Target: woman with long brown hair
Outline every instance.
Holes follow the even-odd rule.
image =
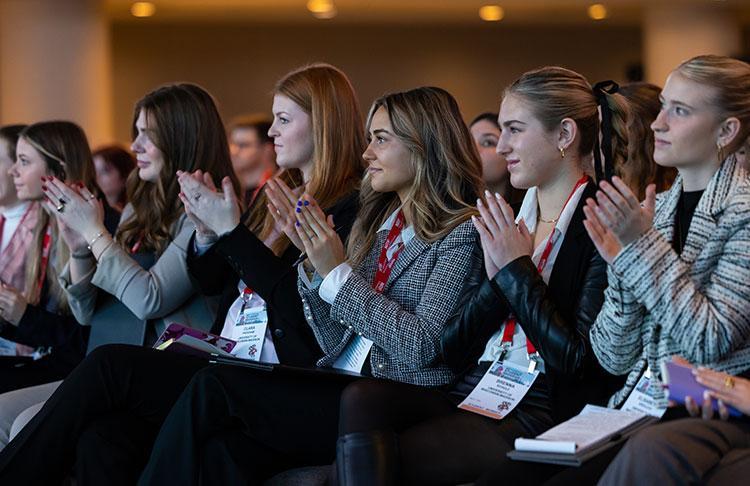
[[[208,364],[207,360],[140,347],[112,345],[95,350],[57,392],[39,414],[0,457],[0,481],[29,476],[23,464],[37,454],[36,448],[63,441],[72,445],[54,457],[47,456],[45,467],[35,479],[51,481],[65,476],[74,463],[79,482],[133,484],[146,461],[153,438],[167,412],[193,374]],[[220,197],[213,192],[213,184],[203,171],[190,175],[185,167],[179,177],[187,210],[197,193],[199,201],[223,204],[215,219],[235,218],[230,233],[215,235],[190,211],[190,218],[198,224],[193,241],[188,243],[188,268],[203,292],[222,296],[213,331],[230,336],[242,326],[243,308],[254,309],[268,331],[259,333],[264,338],[254,359],[311,366],[321,352],[304,318],[304,312],[296,288],[297,274],[293,265],[300,253],[283,232],[287,215],[268,212],[266,191],[262,191],[245,216],[240,216],[231,179],[217,177],[226,193]],[[277,106],[272,136],[283,149],[280,159],[285,172],[279,177],[294,187],[303,181],[302,173],[309,173],[308,186],[317,187],[321,198],[331,202],[330,212],[340,224],[342,238],[346,238],[356,211],[354,197],[362,160],[354,156],[363,146],[360,113],[354,90],[342,71],[327,65],[315,65],[292,72],[277,84],[275,105],[297,98],[301,104]],[[338,185],[321,187],[314,172],[332,173],[332,167],[313,169],[313,165],[332,165],[345,175]],[[337,105],[338,118],[319,111]],[[341,134],[351,135],[345,141]]]

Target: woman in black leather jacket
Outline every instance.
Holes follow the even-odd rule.
[[[432,389],[382,381],[359,381],[349,386],[342,397],[336,476],[340,484],[455,484],[473,481],[503,460],[518,436],[534,436],[577,413],[587,403],[603,403],[619,383],[599,367],[590,347],[588,332],[600,309],[607,280],[606,266],[585,231],[583,209],[586,199],[595,195],[596,186],[585,173],[592,153],[599,155],[599,106],[606,112],[604,118],[614,134],[605,146],[605,166],[611,167],[612,155],[623,157],[627,146],[624,102],[619,95],[592,88],[580,74],[564,69],[550,67],[526,73],[506,89],[498,118],[503,130],[497,149],[507,160],[513,186],[529,189],[518,214],[498,195],[487,194],[476,206],[482,216],[474,221],[482,241],[486,275],[475,275],[471,291],[441,333],[442,357],[459,376],[448,388]],[[508,368],[527,375],[532,384],[516,405],[506,398],[478,401],[472,391],[487,390],[487,381],[477,387],[481,379],[491,380]],[[540,371],[534,378],[529,370]]]

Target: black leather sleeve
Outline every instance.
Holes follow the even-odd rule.
[[[455,373],[462,373],[472,365],[481,355],[489,338],[496,332],[509,313],[509,307],[503,296],[494,290],[486,277],[484,267],[481,272],[470,276],[470,280],[466,283],[466,290],[456,307],[456,311],[446,324],[441,335],[441,348],[443,360]],[[477,250],[481,254],[481,246],[477,245]]]
[[[596,251],[593,251],[579,293],[578,304],[575,308],[573,322],[566,322],[555,303],[550,297],[549,290],[529,256],[516,259],[501,269],[492,281],[492,285],[506,298],[512,310],[526,334],[536,346],[548,369],[552,368],[559,374],[576,374],[582,370],[587,356],[591,353],[589,338],[589,331],[603,303],[605,286],[607,285],[606,264]]]

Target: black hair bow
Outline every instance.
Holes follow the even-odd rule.
[[[612,148],[612,113],[609,104],[607,100],[607,96],[619,92],[619,85],[611,79],[594,84],[593,90],[597,103],[601,109],[601,132],[602,136],[601,145],[598,134],[595,138],[594,149],[595,172],[597,181],[606,180],[610,181],[614,173],[614,166]],[[602,164],[601,155],[604,154],[604,164]]]

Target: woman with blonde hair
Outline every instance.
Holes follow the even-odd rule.
[[[443,89],[427,87],[388,95],[374,102],[366,123],[370,142],[363,156],[369,166],[360,191],[361,208],[348,243],[348,252],[333,228],[339,223],[323,213],[317,200],[307,193],[297,202],[295,232],[305,249],[307,260],[300,269],[299,286],[308,321],[324,353],[317,366],[334,370],[291,370],[277,367],[272,374],[225,365],[200,370],[186,388],[165,421],[140,482],[155,485],[169,477],[187,485],[203,481],[214,483],[256,483],[287,467],[332,461],[334,453],[340,394],[346,384],[362,375],[384,378],[425,386],[440,386],[450,382],[454,375],[439,359],[439,334],[462,294],[466,277],[479,271],[480,265],[476,236],[469,220],[481,186],[480,163],[473,142],[454,99]],[[178,478],[170,464],[181,464]]]
[[[80,328],[70,311],[67,296],[58,283],[58,278],[67,262],[70,253],[53,216],[65,206],[61,201],[50,199],[44,180],[53,177],[85,186],[95,192],[91,154],[85,134],[77,125],[66,121],[39,122],[24,128],[19,135],[16,151],[17,160],[10,171],[20,200],[29,202],[19,225],[17,243],[23,247],[23,273],[19,272],[13,281],[3,283],[0,289],[0,317],[3,322],[3,336],[35,349],[39,359],[17,366],[3,373],[0,382],[0,392],[50,382],[64,377],[84,356],[88,332]],[[109,227],[116,225],[115,215],[109,219]]]
[[[187,172],[197,167],[182,167],[174,181],[190,220],[197,225],[192,239],[186,238],[187,266],[193,279],[205,295],[222,295],[212,332],[238,340],[242,358],[311,367],[321,352],[306,321],[296,285],[297,273],[293,265],[300,253],[283,232],[287,214],[268,210],[270,191],[261,191],[247,214],[241,216],[232,179],[219,167]],[[23,464],[53,441],[71,443],[66,452],[46,460],[46,467],[39,471],[38,481],[52,481],[64,477],[74,463],[78,482],[134,484],[150,451],[153,438],[168,411],[194,372],[208,364],[208,360],[140,347],[116,345],[97,348],[57,392],[41,412],[0,457],[0,481],[29,476]],[[273,186],[277,188],[276,207],[282,208],[286,197],[280,188],[305,183],[331,204],[329,211],[336,219],[343,239],[347,236],[356,212],[356,189],[362,161],[356,155],[364,146],[357,97],[347,77],[339,70],[329,65],[314,65],[291,72],[278,83],[274,100],[274,125],[270,131],[276,142],[283,172]],[[241,340],[247,308],[265,330],[259,330],[255,356],[249,356],[250,343]],[[338,185],[322,184],[319,179],[335,173]],[[212,174],[225,192],[216,194]],[[211,231],[199,216],[207,218],[218,232]],[[336,105],[336,114],[320,113]],[[214,148],[222,155],[226,143]]]

